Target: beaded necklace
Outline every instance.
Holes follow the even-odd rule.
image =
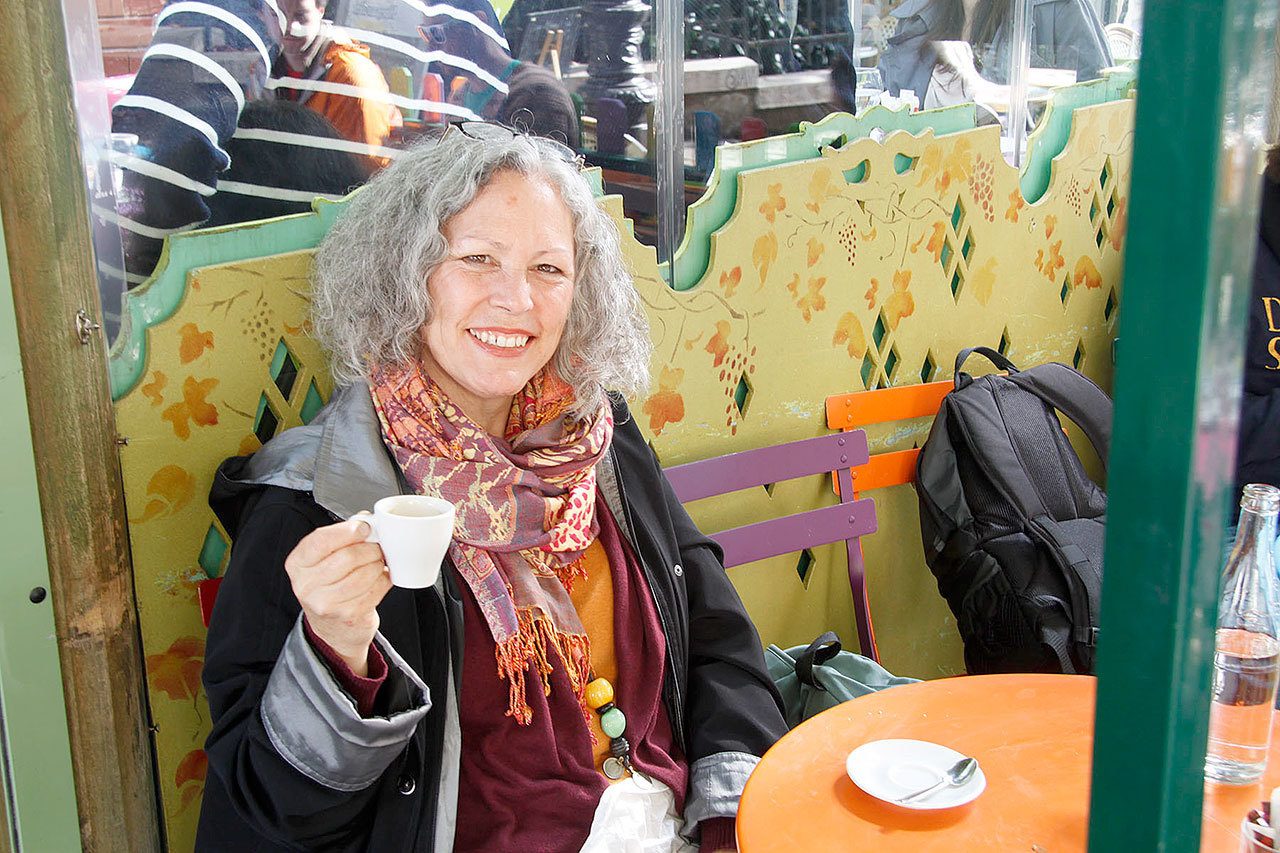
[[[613,686],[607,679],[596,677],[593,670],[589,675],[589,682],[585,689],[586,704],[599,715],[601,728],[610,739],[610,748],[611,756],[602,763],[601,772],[611,780],[616,780],[633,771],[630,744],[624,736],[626,723],[625,714],[614,704],[615,692]]]

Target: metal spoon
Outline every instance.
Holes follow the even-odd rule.
[[[973,778],[978,769],[977,759],[966,757],[957,762],[945,772],[943,779],[932,785],[898,799],[897,803],[904,804],[924,798],[947,786],[956,787],[963,785]]]

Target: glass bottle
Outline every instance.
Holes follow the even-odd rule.
[[[1261,778],[1266,765],[1272,717],[1280,674],[1280,619],[1275,593],[1276,573],[1272,549],[1276,536],[1277,513],[1280,508],[1280,489],[1266,485],[1251,484],[1244,489],[1236,541],[1224,570],[1216,635],[1211,712],[1205,778],[1228,784],[1251,784]]]

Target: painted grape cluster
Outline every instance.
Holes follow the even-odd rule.
[[[989,222],[994,222],[995,208],[993,197],[993,186],[994,166],[991,160],[980,155],[975,161],[969,180],[969,188],[974,201],[981,205],[984,217]]]
[[[720,376],[726,401],[725,409],[726,419],[725,424],[729,427],[731,435],[736,435],[741,414],[738,409],[735,396],[740,379],[745,375],[754,374],[756,367],[752,362],[758,349],[752,346],[749,355],[732,348]]]
[[[848,261],[851,266],[855,263],[858,239],[855,226],[853,222],[849,220],[840,230],[838,234],[839,242],[844,249],[847,255]]]

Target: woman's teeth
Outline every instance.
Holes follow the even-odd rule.
[[[525,346],[529,340],[529,336],[521,335],[502,335],[486,331],[469,330],[470,334],[478,340],[489,345],[507,348],[517,348]]]

